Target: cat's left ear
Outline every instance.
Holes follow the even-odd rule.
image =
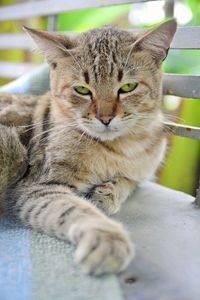
[[[74,49],[76,48],[77,44],[76,40],[76,36],[66,36],[66,35],[53,32],[48,32],[34,29],[30,28],[24,26],[23,28],[33,39],[37,45],[39,49],[45,57],[48,63],[53,64],[58,58],[70,56],[70,52]]]
[[[166,58],[168,51],[169,48],[177,28],[177,23],[175,19],[172,19],[162,24],[158,27],[154,29],[150,30],[148,30],[143,34],[135,41],[133,49],[150,50],[152,56],[158,61],[162,61]]]

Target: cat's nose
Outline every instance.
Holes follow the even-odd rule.
[[[112,114],[106,115],[98,114],[97,116],[97,120],[98,118],[104,125],[108,126],[110,122],[111,122],[114,117],[114,115]]]

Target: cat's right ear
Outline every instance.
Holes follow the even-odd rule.
[[[169,48],[177,28],[177,23],[175,19],[171,19],[163,23],[159,26],[153,29],[148,30],[140,35],[139,37],[134,43],[131,47],[131,49],[133,49],[146,50],[150,52],[152,57],[157,61],[161,62],[166,58],[168,51]]]
[[[48,32],[34,29],[24,26],[23,28],[31,37],[37,45],[42,54],[45,56],[47,62],[51,64],[51,63],[55,62],[58,58],[65,57],[69,56],[71,51],[76,48],[77,44],[76,40],[76,36],[65,36],[65,35],[53,32]]]

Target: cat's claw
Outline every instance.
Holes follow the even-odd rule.
[[[86,274],[100,275],[108,273],[117,273],[125,269],[134,255],[133,247],[127,234],[120,225],[116,224],[116,228],[108,223],[109,228],[105,228],[105,224],[96,224],[90,228],[81,228],[80,238],[78,242],[77,249],[75,254],[75,258],[76,262],[80,264],[82,268],[83,272],[88,273]]]

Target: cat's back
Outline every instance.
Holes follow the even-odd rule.
[[[0,124],[13,127],[30,125],[32,121],[32,117],[36,106],[41,96],[30,95],[18,94],[0,93]]]

